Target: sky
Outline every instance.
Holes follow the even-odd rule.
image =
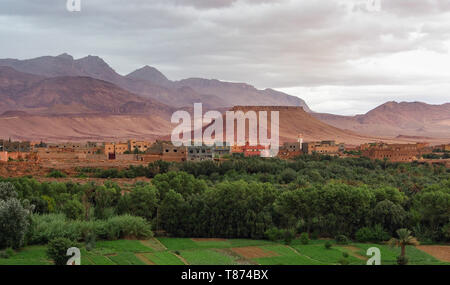
[[[450,103],[450,1],[446,0],[149,0],[80,0],[81,12],[68,12],[65,0],[0,0],[0,58],[32,58],[45,55],[71,54],[76,58],[92,55],[100,56],[120,74],[126,74],[145,65],[154,66],[172,80],[193,77],[199,77],[249,83],[258,88],[273,88],[304,99],[313,111],[350,115],[364,113],[387,101],[418,101],[434,104]]]

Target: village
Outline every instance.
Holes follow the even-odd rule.
[[[175,146],[169,141],[149,141],[129,140],[122,142],[89,142],[83,143],[77,142],[55,143],[24,141],[13,141],[8,139],[0,141],[0,176],[15,176],[44,173],[52,169],[60,169],[68,171],[77,167],[124,168],[133,165],[143,165],[159,160],[173,162],[213,160],[224,160],[233,157],[271,157],[268,147],[260,145],[249,145],[248,141],[244,146],[232,145],[226,145]],[[440,164],[450,168],[450,144],[430,146],[430,144],[422,142],[413,144],[389,144],[381,142],[368,143],[357,146],[348,145],[331,140],[308,142],[304,142],[300,134],[297,141],[283,143],[279,148],[277,157],[281,159],[291,159],[300,155],[326,155],[344,157],[363,157],[394,162],[411,162],[416,161],[420,163]]]

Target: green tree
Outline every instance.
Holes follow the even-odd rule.
[[[381,224],[384,228],[388,229],[391,234],[395,231],[393,230],[400,228],[404,223],[408,214],[406,212],[401,205],[395,204],[389,200],[385,200],[377,203],[373,210],[372,219],[373,224]]]
[[[142,217],[149,221],[156,216],[156,212],[159,202],[157,189],[154,186],[148,185],[147,186],[139,187],[134,188],[128,195],[129,199],[128,204],[130,214]]]
[[[18,195],[13,185],[9,183],[0,183],[0,248],[10,247],[19,248],[23,244],[25,236],[30,226],[30,215],[34,207],[29,204],[28,200],[23,200],[22,202],[18,199]]]
[[[11,198],[7,200],[0,200],[0,248],[11,247],[15,248],[19,248],[23,245],[24,239],[30,225],[30,221],[29,217],[31,212],[30,210],[25,208],[19,200],[15,198]]]
[[[67,262],[70,257],[66,255],[69,248],[73,246],[73,242],[66,238],[55,238],[48,243],[47,248],[47,252],[46,252],[49,259],[53,260],[55,266],[56,265],[66,265]]]
[[[80,201],[76,199],[72,199],[72,200],[67,201],[63,207],[62,211],[65,215],[68,218],[74,220],[79,220],[83,218],[84,211],[85,209],[81,202]]]

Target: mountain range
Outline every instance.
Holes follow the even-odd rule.
[[[100,57],[92,56],[76,59],[66,53],[58,56],[45,56],[28,60],[8,59],[0,59],[0,123],[0,132],[3,136],[24,139],[69,140],[101,140],[131,138],[154,138],[169,134],[174,125],[170,123],[170,115],[177,109],[191,110],[193,103],[202,102],[204,111],[212,109],[223,111],[236,106],[270,106],[275,110],[279,106],[301,107],[280,114],[280,132],[281,140],[294,140],[300,132],[309,140],[330,139],[356,143],[388,138],[403,141],[429,140],[433,138],[450,139],[450,103],[439,105],[431,105],[419,102],[388,102],[362,115],[344,116],[312,112],[303,99],[270,89],[260,90],[245,83],[226,82],[213,79],[191,78],[175,81],[169,79],[157,69],[147,65],[124,76],[117,73]]]
[[[350,116],[344,116],[320,113],[312,113],[313,116],[326,123],[339,128],[353,131],[362,134],[376,136],[383,136],[403,138],[407,137],[420,139],[437,138],[450,138],[450,103],[438,105],[433,105],[420,102],[398,102],[392,101],[383,104],[362,115]]]
[[[145,66],[125,76],[120,75],[111,68],[104,60],[97,56],[87,56],[76,60],[68,54],[62,54],[58,56],[45,56],[27,60],[9,59],[0,59],[0,66],[8,66],[18,71],[47,77],[78,76],[90,77],[112,83],[123,89],[145,98],[153,99],[170,106],[177,108],[191,106],[195,103],[200,102],[207,108],[231,107],[237,105],[278,105],[301,106],[309,110],[305,102],[300,98],[270,89],[259,90],[252,86],[244,83],[237,83],[225,82],[213,79],[191,78],[178,81],[172,81],[166,78],[163,74],[153,67]]]

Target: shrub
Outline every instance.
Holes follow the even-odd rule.
[[[105,239],[114,240],[126,237],[148,238],[153,235],[150,225],[144,218],[126,215],[120,216],[115,216],[107,220],[83,221],[73,221],[67,220],[63,214],[48,214],[46,215],[32,215],[33,226],[30,233],[28,242],[31,244],[44,244],[53,239],[58,238],[66,238],[75,241],[87,241],[90,233],[101,239]]]
[[[349,263],[350,263],[348,259],[343,257],[344,258],[340,258],[338,262],[340,265],[349,265]]]
[[[143,238],[148,238],[153,236],[150,225],[144,218],[127,215],[123,215],[121,216],[115,216],[105,221],[98,221],[95,226],[95,231],[97,235],[101,238],[113,240],[122,238],[126,237]]]
[[[344,253],[342,254],[344,258],[348,258],[349,256],[350,255],[346,252],[342,252]]]
[[[0,251],[0,258],[4,258],[7,259],[13,256],[14,254],[14,250],[10,247],[2,251]]]
[[[286,245],[289,245],[291,243],[295,236],[295,232],[293,230],[287,229],[285,230],[284,230],[283,234],[283,238]]]
[[[333,244],[329,241],[325,241],[327,242],[324,244],[324,246],[326,249],[331,249],[332,245]]]
[[[58,178],[63,178],[67,177],[67,175],[58,170],[52,170],[51,172],[47,174],[47,177]]]
[[[265,236],[268,240],[272,241],[276,241],[282,239],[282,231],[274,227],[265,231]]]
[[[319,232],[316,230],[312,232],[310,236],[311,239],[313,240],[317,240],[319,237]]]
[[[308,233],[304,232],[300,235],[300,243],[305,245],[309,243],[309,240]]]
[[[286,184],[293,182],[296,178],[297,174],[296,171],[290,168],[288,168],[284,170],[280,173],[280,178],[281,182],[285,183]]]
[[[30,224],[29,217],[30,213],[30,209],[25,209],[22,204],[17,198],[12,198],[5,201],[0,199],[0,248],[10,247],[17,248],[21,247],[23,244],[25,236],[29,228]]]
[[[337,244],[344,245],[348,244],[349,240],[345,235],[337,235],[335,239]]]
[[[397,264],[400,265],[407,265],[409,260],[410,259],[406,256],[401,256],[401,255],[397,257]]]
[[[46,252],[49,259],[53,260],[54,264],[57,265],[66,265],[67,261],[70,257],[65,254],[67,254],[67,250],[74,245],[74,242],[73,242],[66,238],[57,238],[50,241],[47,247],[47,252]]]
[[[74,220],[82,219],[83,217],[84,212],[84,208],[82,204],[78,200],[74,199],[70,200],[63,205],[62,212],[64,213],[67,218]]]
[[[388,240],[390,237],[388,233],[383,229],[381,225],[376,225],[373,227],[364,227],[358,230],[355,235],[356,240],[360,242],[380,242]]]
[[[18,198],[18,195],[13,184],[6,182],[0,182],[0,200],[4,200],[5,201],[14,198]]]
[[[84,239],[86,244],[85,243],[86,250],[90,251],[94,249],[96,245],[96,236],[94,232],[92,231],[87,233]]]

